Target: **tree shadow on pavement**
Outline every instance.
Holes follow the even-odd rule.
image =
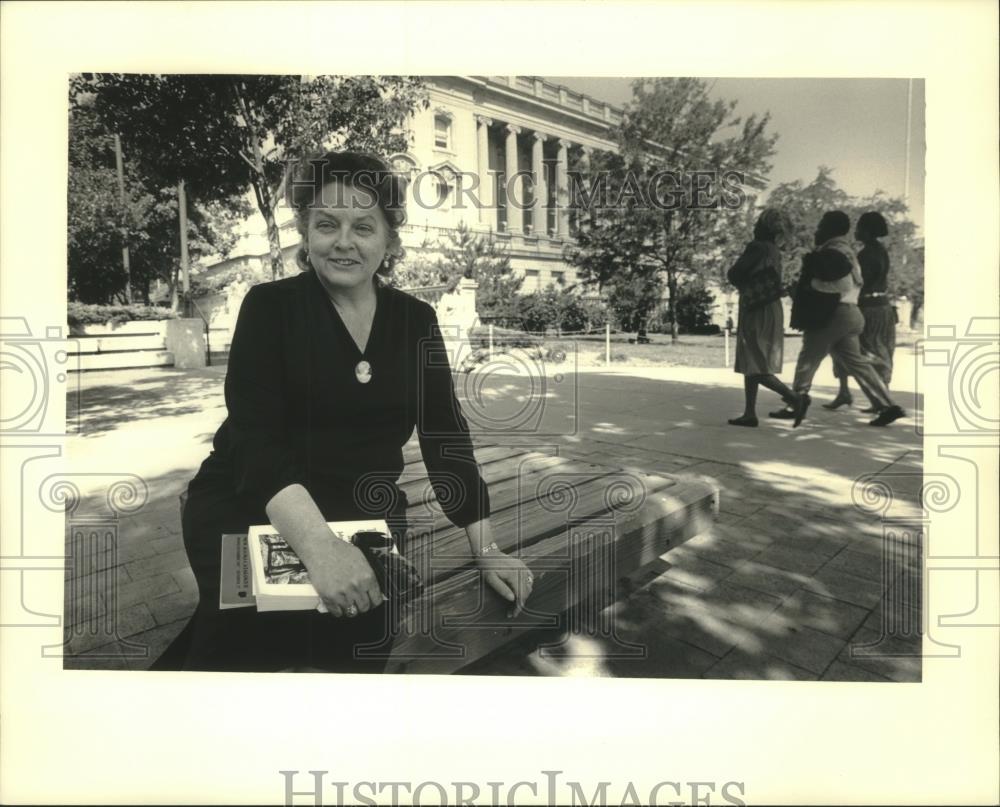
[[[204,413],[207,409],[222,406],[222,388],[224,376],[216,367],[205,371],[179,371],[167,370],[123,376],[121,383],[107,373],[102,373],[98,383],[84,379],[77,397],[67,398],[67,415],[68,433],[88,437],[95,437],[139,421]]]
[[[572,435],[550,435],[565,456],[627,471],[698,476],[720,489],[721,511],[713,528],[667,553],[624,584],[623,595],[605,616],[614,627],[588,633],[553,630],[532,634],[468,668],[469,674],[558,675],[799,680],[920,681],[922,625],[922,442],[909,419],[885,429],[872,428],[855,412],[829,412],[818,406],[826,391],[816,392],[810,418],[797,430],[788,422],[763,420],[759,429],[741,429],[725,424],[726,411],[742,403],[742,392],[730,385],[660,381],[616,375],[584,378],[575,388],[575,408],[592,416]],[[621,650],[623,642],[645,647],[642,658]],[[524,435],[493,435],[521,443]]]

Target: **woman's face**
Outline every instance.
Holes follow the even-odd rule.
[[[371,281],[387,254],[392,235],[384,215],[377,205],[373,193],[335,180],[324,186],[320,203],[310,210],[307,244],[310,262],[321,281],[329,290],[346,290],[360,287]]]

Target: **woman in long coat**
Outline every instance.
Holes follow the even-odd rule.
[[[734,371],[744,375],[745,406],[742,416],[727,420],[732,426],[757,427],[756,402],[759,385],[777,393],[793,409],[799,397],[777,377],[783,366],[784,315],[781,299],[784,293],[781,281],[781,257],[777,242],[784,230],[784,219],[779,210],[768,208],[761,213],[754,227],[754,238],[727,274],[728,281],[740,291],[735,363]]]

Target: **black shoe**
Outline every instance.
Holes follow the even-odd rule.
[[[823,408],[830,410],[835,410],[845,405],[849,407],[853,404],[853,396],[849,393],[844,394],[838,394],[832,402],[822,404]]]
[[[741,417],[728,420],[729,425],[749,427],[758,427],[758,420],[756,416],[741,416]]]
[[[793,407],[789,406],[784,409],[769,412],[768,417],[778,419],[793,419],[795,416],[795,412]]]
[[[882,410],[874,406],[870,406],[860,410],[862,414],[877,414]]]
[[[871,426],[883,427],[888,425],[898,419],[906,417],[906,413],[897,405],[892,405],[882,410],[874,420],[870,421]]]
[[[793,427],[798,427],[805,418],[808,409],[811,403],[811,399],[808,394],[802,393],[793,411],[794,422],[793,423]]]

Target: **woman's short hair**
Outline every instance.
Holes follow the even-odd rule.
[[[860,216],[857,223],[857,228],[866,232],[872,237],[876,238],[883,237],[888,235],[888,225],[883,215],[876,211],[869,211]]]
[[[784,214],[776,208],[766,208],[760,214],[754,226],[753,234],[755,240],[773,242],[787,231],[787,223]]]
[[[825,212],[820,221],[819,226],[832,237],[847,235],[850,231],[851,225],[849,216],[845,212],[838,210]]]
[[[305,157],[292,163],[285,174],[285,201],[294,212],[298,231],[303,239],[296,254],[296,262],[303,271],[309,270],[306,242],[310,219],[310,211],[322,198],[323,187],[335,180],[366,191],[372,194],[387,223],[393,248],[390,254],[376,272],[384,277],[390,275],[395,265],[404,256],[399,231],[406,221],[405,202],[405,179],[393,171],[386,160],[374,153],[347,151],[329,151],[322,154]]]

